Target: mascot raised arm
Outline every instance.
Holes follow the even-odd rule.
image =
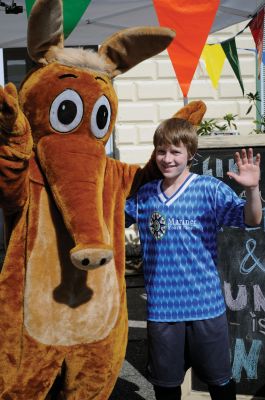
[[[171,29],[156,27],[141,27],[122,30],[107,39],[97,53],[80,49],[64,48],[62,0],[36,0],[28,21],[28,53],[37,66],[24,80],[18,93],[12,82],[0,89],[0,205],[3,209],[5,218],[7,249],[4,265],[0,277],[0,400],[43,400],[49,398],[49,392],[59,374],[62,378],[62,389],[59,398],[70,400],[107,400],[113,389],[125,356],[128,326],[127,320],[125,272],[124,203],[132,188],[158,175],[152,158],[142,170],[138,166],[125,164],[106,156],[104,147],[113,130],[117,113],[117,98],[112,85],[112,78],[127,71],[138,63],[163,51],[176,35]]]

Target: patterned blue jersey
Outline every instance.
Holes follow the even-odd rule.
[[[173,196],[167,197],[162,189],[162,181],[153,181],[140,188],[137,194],[126,201],[126,225],[136,222],[138,226],[143,254],[145,289],[147,293],[147,320],[162,322],[196,320],[212,318],[221,315],[225,310],[225,305],[218,273],[216,266],[217,262],[217,234],[222,226],[234,226],[244,228],[244,207],[245,201],[239,198],[230,187],[214,177],[199,175],[191,173]]]

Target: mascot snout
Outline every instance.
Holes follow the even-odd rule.
[[[104,147],[102,143],[88,137],[88,135],[76,134],[61,135],[57,134],[42,137],[37,146],[38,157],[44,174],[47,180],[57,206],[62,216],[67,229],[76,246],[70,251],[70,258],[75,267],[84,270],[88,270],[103,266],[109,262],[113,256],[113,251],[110,245],[110,235],[103,216],[103,187],[106,164],[106,157]]]
[[[103,249],[95,248],[91,248],[87,247],[83,249],[79,249],[81,246],[77,246],[71,250],[70,255],[73,265],[82,270],[87,270],[94,269],[98,267],[103,266],[109,262],[113,257],[113,251],[105,248]]]

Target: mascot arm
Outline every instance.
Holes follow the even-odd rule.
[[[0,205],[4,210],[5,214],[10,214],[15,212],[22,208],[27,199],[28,193],[28,161],[31,155],[32,149],[32,140],[30,126],[28,121],[20,108],[18,100],[18,94],[15,85],[9,82],[4,88],[0,87],[0,176]]]
[[[143,168],[138,165],[130,165],[124,164],[124,180],[126,197],[131,196],[136,193],[141,186],[152,180],[163,178],[157,166],[155,159],[155,154],[154,150],[149,160]]]

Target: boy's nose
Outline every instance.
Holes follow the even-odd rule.
[[[166,152],[164,156],[164,162],[168,162],[167,163],[171,162],[172,158],[171,154],[168,152]]]

